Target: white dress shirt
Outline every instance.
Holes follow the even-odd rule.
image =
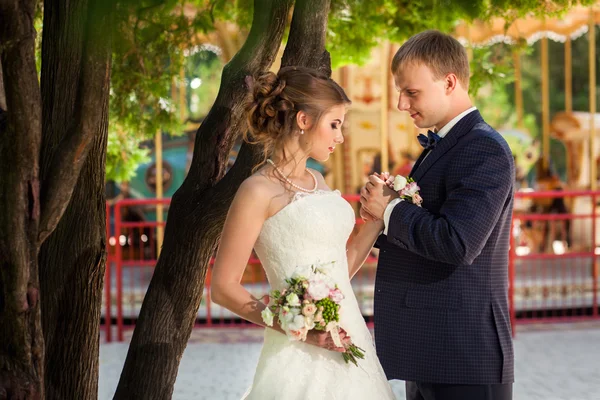
[[[473,111],[477,109],[476,107],[471,107],[455,117],[440,129],[437,133],[440,138],[444,138],[453,127],[464,117]],[[397,204],[404,200],[398,198],[391,201],[386,208],[384,212],[384,225],[385,227],[383,233],[387,235],[389,222],[392,213],[394,208]],[[421,162],[422,163],[426,159],[429,154],[428,152]]]

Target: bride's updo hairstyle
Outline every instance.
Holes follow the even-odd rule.
[[[276,74],[269,72],[263,74],[255,79],[252,88],[252,92],[246,108],[249,132],[243,134],[246,142],[263,145],[265,159],[269,157],[274,151],[282,147],[287,140],[300,133],[296,117],[298,112],[302,111],[310,117],[312,127],[316,127],[322,116],[332,108],[339,105],[349,105],[351,102],[343,90],[336,82],[317,70],[304,67],[284,67]]]

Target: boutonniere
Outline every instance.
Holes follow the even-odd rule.
[[[421,207],[423,200],[419,193],[420,188],[414,179],[405,177],[400,175],[395,176],[391,176],[386,180],[386,184],[393,190],[397,192],[402,200],[409,201],[413,204]]]

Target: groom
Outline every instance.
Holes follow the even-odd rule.
[[[392,70],[399,96],[398,109],[409,113],[417,127],[433,129],[419,140],[424,148],[410,175],[418,184],[423,201],[422,208],[402,200],[377,176],[373,176],[361,191],[362,217],[383,219],[385,228],[375,245],[380,249],[375,288],[375,335],[377,352],[388,378],[405,380],[407,400],[503,400],[512,398],[513,352],[507,293],[509,240],[513,202],[514,165],[510,149],[502,137],[485,122],[468,97],[469,63],[464,47],[451,36],[435,31],[426,31],[410,38],[398,51],[393,59]]]

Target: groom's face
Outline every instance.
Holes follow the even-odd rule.
[[[408,112],[418,128],[441,128],[437,126],[443,122],[447,113],[449,103],[444,79],[435,79],[430,69],[425,65],[421,63],[408,63],[410,64],[400,66],[394,75],[396,88],[399,92],[398,107],[399,110]]]

